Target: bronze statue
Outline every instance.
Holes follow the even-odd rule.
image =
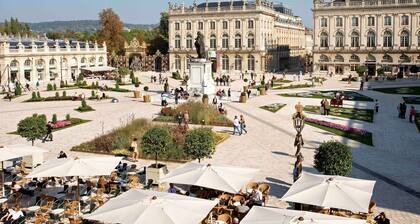
[[[198,57],[196,58],[201,59],[205,59],[206,57],[205,52],[204,37],[199,31],[195,40],[195,46],[197,53]]]

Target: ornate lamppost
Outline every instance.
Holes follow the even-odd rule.
[[[294,181],[294,182],[298,180],[301,175],[302,171],[302,167],[303,157],[301,153],[301,148],[303,147],[304,143],[303,139],[302,134],[301,134],[305,125],[304,120],[305,120],[305,116],[303,113],[303,104],[302,106],[300,102],[295,106],[296,112],[293,116],[293,125],[297,133],[295,138],[294,145],[297,149],[295,155],[297,159],[294,165],[293,177]]]

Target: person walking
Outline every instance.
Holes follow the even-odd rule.
[[[138,139],[137,138],[133,138],[133,139],[129,148],[129,151],[132,152],[132,159],[135,161],[137,161],[138,157],[138,142],[137,144]]]
[[[375,112],[378,113],[379,111],[379,103],[377,99],[375,101]]]
[[[231,101],[231,90],[229,87],[228,91],[227,95],[228,93],[228,100]]]
[[[409,122],[412,123],[413,123],[414,120],[417,112],[414,106],[411,106],[411,108],[409,114]]]
[[[320,109],[320,113],[321,115],[325,115],[325,109],[324,105],[325,107],[324,102],[325,102],[324,99],[322,99],[320,105],[321,103]]]
[[[213,106],[216,108],[218,103],[217,97],[215,95],[212,101]]]
[[[49,139],[49,141],[53,141],[53,137],[52,132],[53,129],[52,122],[48,122],[46,126],[47,128],[47,133],[42,142],[45,143],[46,140]]]
[[[239,120],[240,124],[240,130],[241,132],[240,131],[241,135],[244,131],[246,135],[248,133],[246,129],[246,123],[243,115],[240,115],[240,122]]]
[[[176,120],[179,126],[180,125],[181,125],[183,120],[183,116],[182,116],[181,112],[178,112],[176,116]]]
[[[363,91],[364,89],[364,80],[362,77],[360,84],[360,91]]]
[[[185,128],[189,129],[188,128],[189,120],[190,120],[189,118],[189,114],[188,111],[185,111],[184,116],[184,124]]]
[[[235,116],[233,123],[234,128],[233,133],[234,136],[237,132],[240,136],[241,135],[240,124],[240,122],[237,116]]]
[[[407,118],[406,117],[407,106],[405,102],[403,101],[400,108],[401,112],[401,118],[403,119]]]
[[[249,99],[251,94],[251,90],[249,88],[247,92],[248,99]]]
[[[328,117],[330,110],[330,104],[328,100],[329,99],[324,99],[324,111],[325,115],[327,115]]]

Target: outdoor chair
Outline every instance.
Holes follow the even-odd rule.
[[[265,203],[266,204],[267,204],[269,192],[271,188],[270,185],[269,185],[265,183],[261,184],[260,184],[258,188],[262,193],[263,195],[263,199]]]
[[[231,215],[227,214],[220,214],[222,215],[218,215],[217,220],[219,221],[223,221],[228,224],[231,223],[232,219]]]
[[[236,195],[232,198],[231,203],[232,206],[235,202],[239,202],[242,206],[245,202],[246,201],[244,196],[240,195]]]
[[[255,182],[252,182],[248,183],[245,190],[247,191],[244,193],[249,193],[247,192],[248,190],[249,189],[257,189],[259,185],[257,185],[259,184]]]
[[[73,218],[80,213],[78,211],[79,206],[79,202],[77,201],[71,201],[67,203],[66,202],[64,213],[63,213],[65,217],[71,217]]]
[[[83,221],[79,218],[69,218],[69,220],[70,224],[81,224],[82,222]]]
[[[232,198],[232,195],[227,194],[223,194],[219,196],[219,200],[220,200],[219,204],[222,204],[225,205],[222,203],[226,202],[226,206]]]
[[[49,215],[43,212],[36,212],[35,214],[35,218],[34,223],[37,224],[42,224],[48,222],[50,217],[49,216]]]

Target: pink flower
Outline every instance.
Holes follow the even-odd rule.
[[[63,121],[57,121],[57,122],[52,124],[53,129],[56,129],[64,127],[71,125],[71,121],[65,120],[61,120]]]
[[[338,124],[326,121],[310,118],[305,118],[305,121],[312,123],[318,124],[323,126],[338,129],[344,131],[349,132],[360,135],[368,135],[366,134],[370,133],[363,129],[351,127],[350,126]]]

